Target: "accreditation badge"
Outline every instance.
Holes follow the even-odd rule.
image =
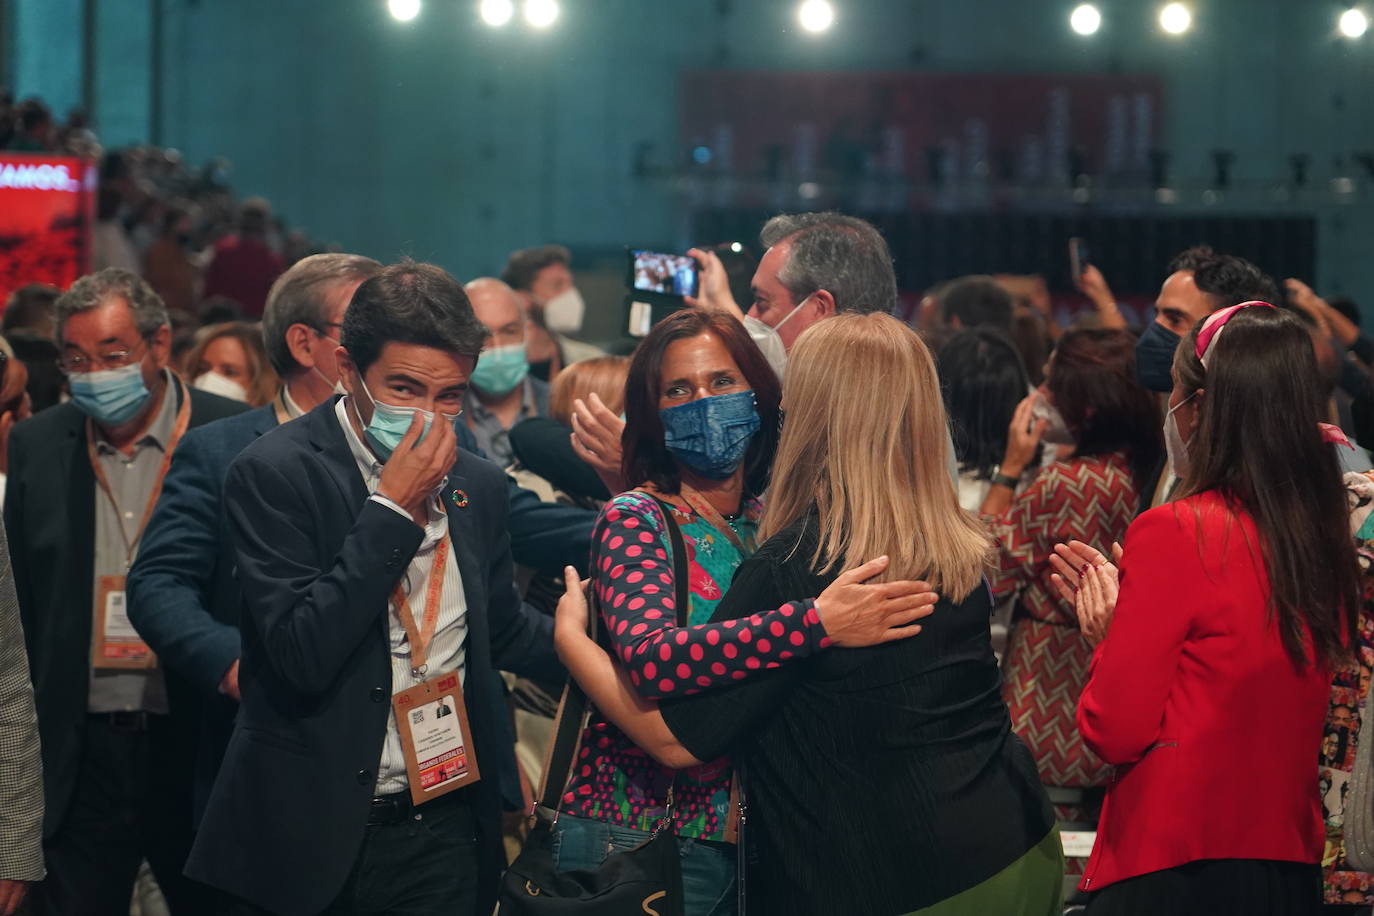
[[[156,657],[147,644],[140,637],[128,617],[125,588],[125,576],[102,576],[98,578],[95,606],[95,637],[93,666],[98,669],[148,669],[156,666]]]
[[[471,742],[471,734],[458,671],[453,671],[425,681],[393,696],[393,709],[405,757],[412,802],[417,806],[479,780],[480,774]]]

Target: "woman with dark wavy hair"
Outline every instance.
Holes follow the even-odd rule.
[[[1088,675],[1091,647],[1079,631],[1072,602],[1062,600],[1049,583],[1054,543],[1071,540],[1109,544],[1122,538],[1135,515],[1143,482],[1161,454],[1159,415],[1152,397],[1135,379],[1134,338],[1124,330],[1072,330],[1061,337],[1049,361],[1045,383],[1018,406],[1008,430],[1007,448],[982,509],[998,548],[990,582],[996,599],[1017,599],[1003,662],[1005,695],[1016,731],[1030,748],[1065,822],[1092,824],[1100,791],[1110,777],[1110,768],[1084,747],[1074,723],[1074,711]],[[1044,466],[1022,492],[1012,492],[1027,467],[1034,464],[1041,441],[1061,457]]]
[[[1177,500],[1144,513],[1131,527],[1115,565],[1088,544],[1060,545],[1055,580],[1065,601],[1074,601],[1086,636],[1096,647],[1076,718],[1086,744],[1115,770],[1082,889],[1098,892],[1088,907],[1092,915],[1245,913],[1249,916],[1298,916],[1319,911],[1323,825],[1313,762],[1322,744],[1333,667],[1355,648],[1361,585],[1332,429],[1321,423],[1316,366],[1309,333],[1291,314],[1253,301],[1217,311],[1184,337],[1176,352],[1165,432],[1174,473],[1183,481]]]

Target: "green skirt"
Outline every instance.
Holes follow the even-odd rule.
[[[1001,916],[1060,916],[1062,909],[1064,870],[1063,853],[1059,832],[1056,826],[1035,846],[1000,872],[980,883],[940,902],[910,913],[905,916],[981,916],[986,913]]]

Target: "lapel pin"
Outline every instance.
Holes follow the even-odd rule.
[[[461,489],[455,489],[451,494],[451,498],[455,506],[459,508],[466,508],[469,503],[469,498],[465,491]]]

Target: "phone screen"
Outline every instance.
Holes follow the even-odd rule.
[[[631,285],[634,290],[681,297],[698,295],[699,275],[696,261],[689,256],[665,253],[642,249],[631,249],[629,253],[631,260]]]

